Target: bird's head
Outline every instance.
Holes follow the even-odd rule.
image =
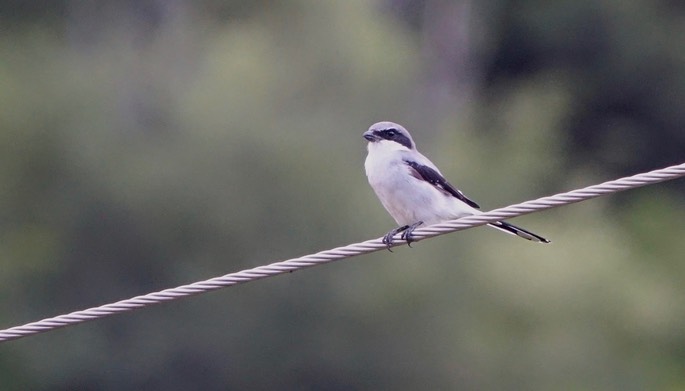
[[[369,146],[377,144],[381,146],[395,150],[415,150],[415,145],[411,136],[407,130],[401,125],[391,122],[384,121],[373,124],[367,131],[363,133],[363,137],[369,142]]]

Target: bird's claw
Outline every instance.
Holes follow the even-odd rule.
[[[420,221],[411,225],[407,225],[396,228],[390,231],[383,237],[382,242],[384,244],[387,246],[388,251],[392,252],[391,248],[394,242],[394,236],[398,233],[402,232],[401,239],[406,241],[408,246],[411,247],[411,243],[414,242],[412,235],[413,231],[420,225],[424,222]]]
[[[402,239],[406,241],[408,246],[412,248],[411,243],[414,242],[413,237],[412,235],[414,230],[424,222],[420,221],[418,222],[408,226],[404,231],[401,236],[401,240]]]
[[[391,247],[393,243],[393,239],[394,233],[392,230],[391,232],[389,232],[383,237],[382,242],[384,244],[387,246],[388,251],[392,252]]]
[[[390,231],[384,236],[382,241],[387,247],[388,251],[392,252],[391,248],[394,242],[394,237],[397,233],[405,231],[409,226],[401,226]]]
[[[408,247],[412,248],[411,243],[414,242],[414,241],[410,232],[409,234],[408,231],[402,232],[401,239],[405,240],[408,246]]]

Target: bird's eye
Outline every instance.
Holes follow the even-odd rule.
[[[390,137],[394,137],[397,133],[398,132],[394,129],[388,129],[386,132],[387,136]]]

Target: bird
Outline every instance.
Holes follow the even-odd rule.
[[[426,157],[418,151],[411,135],[403,126],[393,122],[383,121],[372,125],[362,136],[368,141],[367,148],[368,152],[365,162],[365,171],[369,183],[384,207],[399,226],[388,232],[381,241],[390,249],[394,242],[394,236],[402,232],[401,238],[411,247],[413,231],[421,225],[431,225],[462,217],[481,214],[479,205],[446,180],[438,168]],[[496,221],[488,225],[510,234],[535,242],[550,243],[548,239],[527,230],[504,221]]]

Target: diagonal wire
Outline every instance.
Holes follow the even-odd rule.
[[[44,332],[149,306],[222,288],[290,272],[385,249],[386,245],[378,238],[287,260],[173,288],[138,296],[117,302],[53,317],[0,331],[0,343]],[[626,190],[674,179],[685,176],[685,163],[610,181],[576,190],[537,199],[489,211],[479,215],[466,217],[414,230],[413,235],[416,241],[490,223],[501,220],[590,199]],[[404,245],[402,241],[394,245]]]

